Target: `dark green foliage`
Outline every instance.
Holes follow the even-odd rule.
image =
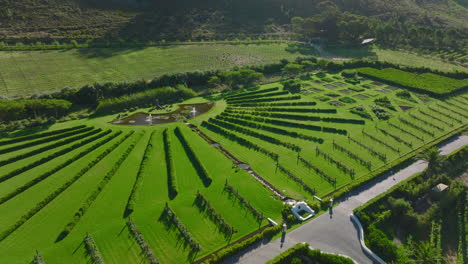
[[[417,101],[412,97],[410,92],[406,90],[398,90],[395,94],[397,95],[395,96],[401,97],[399,98],[405,99],[412,102],[417,103]]]
[[[237,190],[232,186],[228,184],[227,180],[226,180],[223,191],[227,191],[229,195],[234,195],[241,204],[246,207],[251,212],[254,217],[256,217],[257,221],[260,222],[264,219],[263,213],[261,213],[256,209],[244,198],[239,194],[238,190]]]
[[[113,165],[112,167],[98,184],[96,189],[90,194],[80,208],[76,211],[72,220],[66,225],[64,229],[59,235],[57,240],[61,240],[67,236],[74,228],[78,224],[82,217],[92,205],[98,196],[106,186],[132,151],[137,143],[141,138],[142,134],[140,134],[137,139],[130,144],[122,153],[117,161]]]
[[[316,105],[316,102],[286,102],[282,103],[246,103],[236,104],[236,107],[266,107],[285,106],[303,106],[307,105],[308,106],[312,106]]]
[[[301,90],[302,84],[300,80],[296,80],[292,79],[294,80],[290,80],[283,82],[284,89],[292,93],[299,93]]]
[[[84,238],[83,243],[84,241],[85,247],[86,249],[88,254],[91,258],[93,260],[93,264],[104,264],[104,261],[100,252],[94,240],[90,234],[88,233]]]
[[[386,96],[382,97],[381,97],[374,100],[374,102],[378,105],[382,107],[384,107],[391,110],[396,111],[395,107],[392,105],[388,97]]]
[[[277,256],[273,259],[264,264],[301,264],[312,263],[309,261],[313,261],[313,263],[328,264],[355,264],[352,260],[348,258],[328,253],[324,253],[319,250],[311,250],[308,243],[299,243]]]
[[[152,251],[150,246],[146,240],[144,238],[142,234],[139,230],[136,225],[130,217],[129,217],[126,223],[129,230],[132,235],[140,247],[150,264],[159,264],[159,262],[156,257]]]
[[[193,237],[186,227],[182,223],[177,216],[173,210],[169,207],[168,203],[166,203],[164,209],[163,213],[161,217],[163,219],[168,223],[173,224],[176,226],[180,233],[184,238],[187,243],[189,244],[193,251],[199,251],[202,249],[200,245],[197,241],[195,241]]]
[[[152,143],[154,138],[153,138],[155,134],[155,131],[153,130],[148,140],[142,160],[141,160],[138,172],[136,176],[135,181],[128,199],[127,205],[125,210],[124,215],[128,215],[132,213],[134,210],[134,208],[139,190],[141,187],[143,180],[143,174],[146,168],[146,166],[151,156],[152,148],[153,150],[153,145]]]
[[[250,69],[239,69],[241,70],[229,71],[223,72],[218,75],[220,78],[222,82],[231,87],[235,87],[236,88],[242,85],[246,85],[244,86],[250,85],[263,78],[263,73],[255,71],[256,70]]]
[[[238,143],[239,144],[248,148],[251,148],[264,154],[270,157],[274,160],[277,161],[279,157],[278,158],[278,154],[277,154],[259,146],[256,144],[243,138],[236,135],[218,126],[208,122],[204,121],[203,121],[201,125],[206,128],[229,139]]]
[[[197,172],[198,175],[206,187],[210,185],[212,181],[206,169],[201,162],[185,138],[182,132],[178,126],[174,131],[175,136],[176,135],[184,149],[186,154],[191,162],[192,166],[194,167]]]
[[[243,97],[257,94],[261,94],[269,92],[271,92],[279,90],[279,87],[274,87],[272,88],[264,89],[250,92],[238,93],[227,96],[224,98],[227,100],[235,99]]]
[[[81,125],[79,126],[75,126],[70,128],[55,130],[48,132],[33,134],[31,135],[18,137],[2,141],[0,141],[0,146],[16,143],[29,140],[41,138],[51,136],[58,134],[60,134],[71,131],[84,128],[87,126],[85,125]]]
[[[118,141],[108,148],[95,159],[90,162],[82,169],[78,172],[70,179],[60,187],[53,192],[48,195],[45,199],[38,203],[19,219],[15,223],[15,224],[4,230],[0,235],[0,241],[2,241],[6,238],[12,233],[19,228],[32,217],[66,190],[74,183],[79,179],[99,162],[103,159],[110,153],[114,150],[134,132],[132,131],[127,134]]]
[[[168,129],[163,130],[163,141],[165,154],[165,158],[166,168],[168,180],[168,192],[171,199],[175,198],[178,194],[176,177],[174,167],[174,162],[172,156],[171,144],[170,139],[168,133]]]
[[[341,73],[342,76],[346,78],[355,78],[357,75],[357,71],[355,70],[343,70]]]
[[[317,146],[316,148],[316,155],[324,157],[326,160],[332,162],[338,168],[345,173],[351,175],[353,178],[355,174],[355,173],[354,169],[350,169],[347,167],[341,162],[336,160],[331,156],[323,151],[321,151]]]
[[[233,234],[237,232],[232,225],[228,224],[222,216],[217,212],[216,211],[205,197],[198,191],[197,192],[195,202],[195,203],[199,208],[202,211],[206,212],[209,216],[210,219],[217,225],[221,232],[222,232],[228,236],[232,236]]]
[[[396,260],[398,255],[398,247],[381,231],[372,225],[366,229],[366,233],[365,240],[367,245],[369,245],[371,250],[379,256],[388,262]]]
[[[372,110],[379,120],[388,120],[391,116],[391,114],[389,113],[383,108],[379,106],[375,105],[371,105],[371,108]]]
[[[17,100],[1,100],[0,107],[0,121],[5,122],[16,120],[25,119],[33,117],[35,118],[47,116],[53,116],[57,118],[66,114],[67,114],[72,104],[66,100],[52,99],[19,99]]]
[[[354,103],[357,101],[350,97],[342,97],[338,99],[340,101],[346,103]]]

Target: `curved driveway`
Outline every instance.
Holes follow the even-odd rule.
[[[260,242],[253,245],[242,252],[224,261],[223,264],[239,263],[252,264],[259,264],[264,263],[296,244],[300,242],[308,242],[312,248],[320,249],[326,252],[335,253],[348,256],[360,264],[371,264],[376,263],[369,256],[365,254],[361,247],[358,236],[358,230],[355,225],[350,219],[353,209],[365,203],[377,195],[386,191],[398,183],[404,180],[415,173],[423,171],[428,165],[422,161],[418,161],[394,174],[389,173],[378,178],[362,186],[339,201],[340,203],[333,210],[314,219],[292,231],[287,233],[285,237],[266,243]],[[440,145],[441,153],[445,155],[465,145],[468,145],[468,136],[458,136]]]

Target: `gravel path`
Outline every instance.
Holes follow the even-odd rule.
[[[350,218],[353,209],[365,203],[379,194],[386,191],[398,183],[404,180],[415,173],[423,171],[428,165],[422,161],[416,161],[416,162],[401,170],[396,173],[389,173],[378,178],[362,186],[339,201],[339,204],[331,211],[318,217],[296,229],[286,234],[286,236],[270,242],[260,242],[253,245],[244,251],[230,258],[223,262],[225,264],[237,263],[254,264],[259,264],[264,263],[296,244],[300,242],[308,242],[312,248],[320,249],[327,252],[336,253],[348,256],[360,264],[371,264],[375,263],[361,248],[358,236],[358,230]],[[459,136],[439,145],[442,154],[445,155],[465,145],[468,145],[468,136]]]

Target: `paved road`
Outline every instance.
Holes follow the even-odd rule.
[[[422,171],[428,166],[424,161],[418,161],[396,173],[384,175],[362,186],[341,200],[339,204],[330,212],[322,215],[298,228],[288,233],[285,237],[269,242],[260,242],[255,244],[246,250],[230,258],[223,262],[225,264],[237,263],[254,264],[259,264],[264,263],[294,245],[300,242],[308,242],[312,248],[320,249],[327,252],[345,255],[350,257],[358,263],[363,264],[371,264],[375,263],[362,249],[359,241],[357,228],[350,218],[353,209],[365,203],[377,195],[389,189],[393,186],[414,174]],[[441,153],[445,155],[465,145],[468,145],[468,136],[459,136],[440,145]]]

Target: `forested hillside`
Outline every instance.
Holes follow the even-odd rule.
[[[167,1],[133,0],[0,0],[0,39],[18,38],[24,41],[53,39],[104,39],[151,40],[187,40],[245,38],[267,33],[281,36],[292,32],[347,41],[378,35],[382,39],[385,35],[385,41],[394,42],[413,37],[408,44],[415,45],[428,45],[439,44],[443,47],[453,39],[463,40],[467,36],[468,26],[468,13],[466,0],[330,0],[209,0],[200,1],[180,0]],[[467,44],[460,41],[454,45],[459,48]],[[431,41],[427,43],[429,34]]]

